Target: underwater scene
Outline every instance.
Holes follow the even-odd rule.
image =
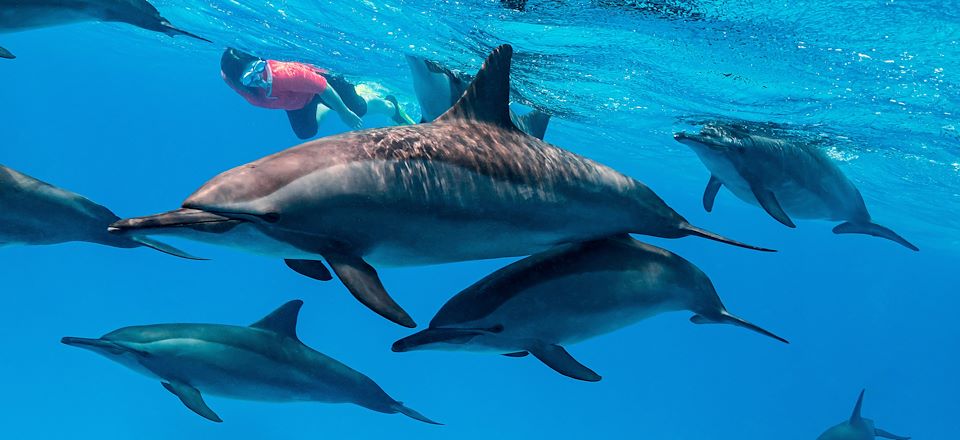
[[[709,0],[253,0],[0,0],[0,279],[3,283],[0,438],[21,439],[546,439],[960,439],[960,331],[957,271],[960,267],[960,3],[928,0],[799,1]]]

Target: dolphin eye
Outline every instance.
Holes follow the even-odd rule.
[[[271,212],[273,213],[269,213],[258,216],[263,220],[269,223],[275,223],[279,221],[280,219],[280,215],[279,213]]]

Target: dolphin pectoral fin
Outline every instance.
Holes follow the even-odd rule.
[[[559,373],[572,378],[585,381],[594,382],[601,380],[601,376],[579,362],[575,359],[561,346],[554,344],[540,344],[540,345],[528,351],[539,360]]]
[[[712,212],[715,200],[722,185],[721,181],[714,176],[712,174],[707,184],[702,198],[703,206],[707,212]]]
[[[284,262],[288,267],[298,273],[307,277],[322,281],[328,281],[332,279],[332,275],[323,263],[323,262],[315,260],[291,259],[285,259]]]
[[[751,184],[751,189],[760,206],[770,215],[779,222],[791,228],[795,228],[796,226],[783,209],[776,198],[774,192],[752,185]]]
[[[698,314],[691,317],[690,321],[695,324],[729,324],[739,326],[753,331],[772,338],[784,343],[789,344],[789,341],[770,332],[758,326],[740,318],[730,314],[727,312],[723,312],[719,318],[714,319]]]
[[[173,246],[145,237],[131,237],[132,240],[144,246],[158,251],[164,253],[186,259],[195,260],[207,260],[209,259],[194,256]]]
[[[864,234],[887,239],[895,242],[914,251],[919,251],[919,248],[908,241],[895,232],[887,228],[872,222],[862,223],[844,222],[832,229],[835,234]]]
[[[410,328],[416,327],[416,323],[388,294],[382,284],[375,269],[359,257],[341,254],[325,254],[324,257],[343,284],[359,301],[378,314],[400,325]]]
[[[171,382],[161,382],[165,389],[166,389],[178,397],[184,405],[197,414],[207,419],[219,423],[223,421],[219,416],[207,406],[198,390],[193,387],[183,383],[173,381]]]
[[[17,57],[16,56],[6,49],[2,47],[0,47],[0,58],[10,59],[14,59]]]
[[[874,428],[875,436],[880,437],[896,440],[910,440],[910,437],[899,436],[878,428]]]
[[[519,352],[508,353],[504,353],[501,355],[508,357],[512,357],[516,358],[525,357],[529,355],[530,353],[526,351],[521,351]]]

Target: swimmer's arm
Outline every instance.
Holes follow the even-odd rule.
[[[345,124],[354,129],[362,127],[362,122],[360,118],[348,108],[346,106],[337,92],[331,87],[327,87],[319,94],[325,104],[326,104],[334,111],[338,113]]]

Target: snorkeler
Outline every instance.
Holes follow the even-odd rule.
[[[396,125],[414,124],[413,120],[405,114],[393,96],[382,99],[369,92],[361,96],[356,87],[339,75],[333,75],[313,65],[296,62],[284,62],[273,60],[265,60],[233,48],[227,48],[221,58],[221,73],[226,83],[250,103],[261,108],[286,110],[292,129],[298,138],[307,139],[316,135],[319,129],[319,123],[328,115],[335,112],[350,129],[359,129],[363,124],[361,117],[369,113],[387,114]]]

